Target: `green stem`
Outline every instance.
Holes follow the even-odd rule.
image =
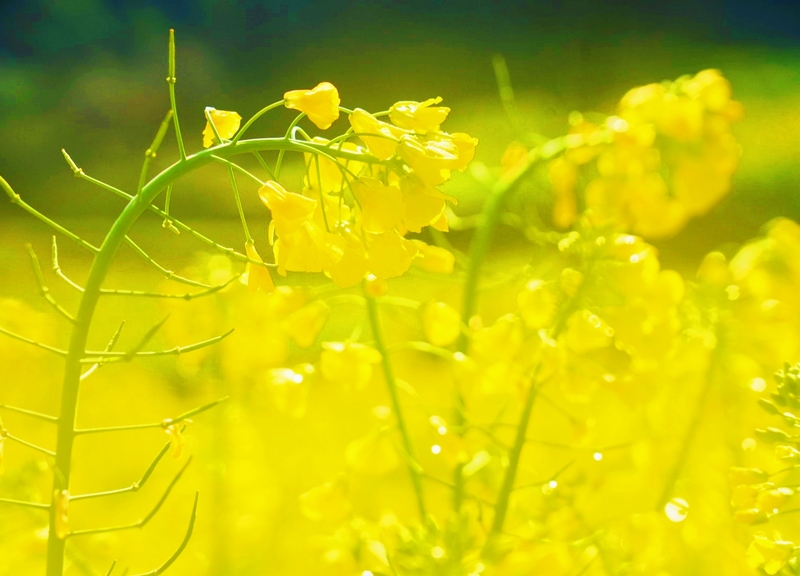
[[[186,160],[186,153],[179,124],[179,120],[177,111],[175,90],[176,78],[175,36],[174,29],[170,29],[169,34],[169,74],[167,80],[168,85],[172,115],[179,152],[181,160]]]
[[[367,311],[376,348],[380,352],[382,359],[382,367],[392,403],[393,409],[396,415],[398,427],[401,437],[403,448],[409,458],[409,472],[416,496],[419,512],[424,523],[427,519],[427,515],[420,472],[417,467],[413,465],[415,461],[414,452],[409,433],[404,419],[401,405],[399,400],[398,385],[384,338],[379,317],[377,303],[374,297],[364,290]]]
[[[201,151],[173,164],[157,175],[142,188],[139,195],[131,198],[107,234],[93,261],[78,310],[66,359],[56,446],[53,491],[69,490],[81,370],[90,328],[102,290],[102,286],[120,247],[136,222],[163,190],[172,183],[191,172],[215,161],[214,155],[226,158],[234,155],[274,150],[305,151],[311,144],[301,145],[281,138],[269,139],[258,139],[228,144]],[[65,540],[55,537],[56,512],[53,506],[50,511],[50,524],[47,551],[47,576],[63,576]],[[0,185],[14,202],[27,207],[4,179],[0,178]],[[362,155],[330,150],[329,154],[364,161]],[[66,234],[86,247],[87,243],[68,233]],[[57,230],[64,231],[58,224],[51,223]],[[38,212],[34,211],[34,215],[41,218]]]

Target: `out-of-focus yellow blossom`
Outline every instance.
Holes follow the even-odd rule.
[[[577,182],[577,167],[561,156],[550,163],[548,175],[554,194],[553,222],[556,227],[561,229],[570,228],[577,216],[577,202],[575,194],[575,189]]]
[[[308,117],[319,129],[326,130],[339,116],[339,106],[341,102],[338,91],[334,85],[329,82],[322,82],[312,89],[308,90],[296,90],[285,92],[284,97],[286,108],[293,109],[306,113]]]
[[[307,379],[315,374],[313,367],[309,363],[293,368],[277,368],[266,371],[263,382],[268,385],[275,406],[280,411],[296,418],[302,417],[306,411],[309,388]]]
[[[266,267],[253,264],[249,261],[246,265],[246,269],[240,280],[243,284],[247,285],[250,291],[262,290],[266,293],[271,293],[275,288],[271,275]],[[263,262],[253,243],[245,243],[245,250],[247,257],[258,262]]]
[[[565,340],[570,349],[579,354],[605,347],[611,345],[614,331],[603,319],[587,310],[582,310],[573,314],[567,322],[567,330],[565,336]]]
[[[730,100],[730,86],[717,70],[705,70],[691,78],[682,78],[670,84],[652,84],[632,89],[621,99],[617,116],[609,118],[606,128],[612,141],[582,148],[593,149],[597,157],[597,176],[588,183],[585,190],[586,214],[590,223],[599,227],[613,227],[649,238],[663,238],[672,236],[685,226],[689,219],[706,214],[728,191],[732,174],[738,162],[739,148],[730,132],[730,124],[740,117],[740,105]],[[557,222],[567,222],[569,201],[566,191],[571,180],[563,177],[552,179],[556,196]],[[592,156],[576,157],[577,149],[568,151],[564,159],[578,165]]]
[[[319,299],[286,316],[281,324],[283,329],[292,339],[296,344],[302,348],[308,348],[313,344],[321,330],[324,326],[330,311],[328,305]]]
[[[444,274],[452,274],[455,264],[455,256],[447,249],[436,246],[429,245],[417,239],[412,240],[417,249],[417,258],[413,259],[413,264],[428,272]]]
[[[523,337],[518,318],[512,314],[507,314],[497,319],[490,327],[481,329],[472,336],[471,343],[471,353],[477,357],[496,362],[509,362],[521,347]]]
[[[191,420],[185,420],[181,423],[173,423],[168,420],[164,422],[164,429],[169,438],[173,458],[178,458],[182,455],[185,443],[185,441],[181,429],[181,424],[191,423]]]
[[[544,281],[535,279],[528,282],[525,287],[517,296],[517,305],[521,317],[527,328],[535,330],[549,327],[554,320],[557,310],[558,297]]]
[[[69,533],[69,523],[68,512],[70,496],[68,490],[55,490],[53,499],[55,526],[55,536],[59,539],[65,539]]]
[[[427,340],[433,345],[444,347],[450,345],[457,339],[460,334],[461,326],[461,321],[459,313],[446,303],[434,301],[430,301],[423,309],[422,314],[422,324],[424,333]]]
[[[204,148],[208,148],[215,144],[216,137],[213,129],[211,125],[212,120],[217,132],[222,139],[229,139],[233,137],[239,129],[241,121],[241,117],[238,113],[231,111],[217,110],[213,108],[207,108],[208,114],[210,121],[207,119],[206,125],[203,131],[203,144]]]
[[[738,510],[734,512],[733,517],[734,521],[744,524],[752,525],[765,523],[769,520],[768,513],[757,508],[749,508],[751,509]]]
[[[559,278],[559,284],[564,293],[570,296],[575,296],[578,290],[583,283],[584,277],[580,271],[568,267],[563,269]]]
[[[386,474],[394,470],[400,464],[400,459],[394,444],[389,435],[382,432],[378,432],[353,441],[348,445],[345,454],[346,461],[351,470],[358,473],[377,476]]]
[[[368,112],[357,107],[349,117],[350,123],[355,133],[359,134],[359,137],[374,156],[382,160],[388,160],[396,154],[399,141],[408,131],[379,120]],[[377,136],[367,136],[363,134],[374,134]]]
[[[401,101],[392,105],[389,110],[389,118],[396,126],[419,133],[425,133],[431,131],[438,131],[440,127],[450,112],[450,108],[434,106],[442,101],[441,97],[427,99],[423,102],[409,101]]]
[[[403,135],[398,150],[401,157],[426,186],[432,187],[446,182],[450,177],[452,170],[461,165],[459,161],[459,148],[454,142],[443,139],[428,139],[424,140],[412,135]]]
[[[302,494],[298,498],[300,509],[305,516],[311,520],[321,522],[341,522],[350,514],[352,507],[349,497],[349,490],[348,483],[343,475],[334,480],[315,487]]]
[[[344,342],[322,342],[323,351],[320,356],[320,371],[327,380],[343,385],[348,388],[362,389],[372,377],[373,365],[381,362],[381,354],[373,348],[356,342],[346,341]]]
[[[527,147],[523,144],[518,142],[513,142],[507,146],[501,158],[502,173],[505,174],[515,169],[523,164],[527,157],[528,151]]]
[[[747,561],[750,567],[763,569],[768,575],[775,575],[780,571],[791,557],[794,551],[795,547],[794,543],[790,541],[784,541],[778,536],[774,539],[769,538],[765,533],[761,532],[754,533],[754,539],[747,551]]]
[[[395,228],[402,218],[403,194],[399,188],[393,185],[388,186],[373,178],[367,177],[362,177],[352,183],[353,193],[358,201],[362,212],[360,221],[362,229],[367,232],[379,234]]]
[[[794,490],[786,487],[779,487],[771,490],[766,490],[759,493],[756,502],[758,508],[772,514],[777,510],[781,509],[789,500],[794,494]]]
[[[375,235],[368,252],[368,268],[370,272],[380,279],[386,279],[400,276],[406,272],[417,252],[417,248],[413,242],[400,235],[396,230],[393,229],[382,234]]]

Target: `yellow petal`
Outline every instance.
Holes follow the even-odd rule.
[[[284,98],[286,108],[298,110],[307,114],[308,118],[320,129],[325,130],[338,118],[340,100],[338,92],[334,85],[328,82],[322,82],[310,90],[297,90],[286,92]]]
[[[266,293],[271,293],[275,288],[271,275],[266,267],[247,262],[245,273],[241,278],[241,282],[248,286],[250,291],[262,290]],[[245,250],[247,257],[258,262],[263,262],[254,245],[250,243],[245,243]]]
[[[372,154],[382,160],[386,160],[394,156],[397,150],[399,140],[407,131],[379,120],[374,116],[361,108],[356,108],[348,119],[354,131],[364,143]],[[362,134],[374,134],[377,136],[366,136]]]
[[[337,523],[345,519],[350,513],[352,508],[349,497],[349,488],[343,476],[332,481],[313,488],[299,496],[299,505],[302,513],[310,520]]]
[[[429,245],[422,241],[414,239],[412,241],[418,250],[417,257],[413,260],[413,264],[428,272],[443,274],[450,274],[454,271],[455,259],[454,255],[446,249],[441,247]]]
[[[352,183],[352,190],[361,207],[361,226],[364,231],[372,233],[383,233],[395,227],[399,222],[402,216],[403,193],[395,186],[387,186],[374,178],[362,177]]]
[[[288,315],[282,323],[283,330],[294,340],[296,344],[302,348],[310,347],[325,324],[330,310],[327,304],[321,300],[317,300],[302,308]]]
[[[374,236],[368,251],[368,268],[370,272],[380,279],[386,279],[400,276],[406,272],[417,252],[417,248],[414,243],[401,236],[397,231],[393,230]]]
[[[227,140],[233,137],[240,127],[241,117],[238,113],[231,111],[217,110],[213,108],[207,108],[210,119],[213,123],[220,137]],[[205,149],[213,145],[216,139],[211,123],[208,118],[203,133],[203,145]]]
[[[433,105],[441,102],[442,97],[427,99],[423,102],[409,101],[400,101],[391,106],[389,110],[389,117],[392,123],[399,127],[420,133],[424,133],[430,131],[438,131],[441,124],[447,117],[450,111],[449,107],[438,107]]]
[[[345,456],[347,463],[353,471],[371,475],[383,475],[392,471],[401,463],[393,442],[387,435],[379,432],[351,442],[346,449]]]

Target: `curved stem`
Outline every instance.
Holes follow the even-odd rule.
[[[424,498],[420,470],[412,463],[415,462],[414,452],[409,433],[403,415],[398,392],[398,383],[395,377],[388,350],[384,338],[380,322],[376,300],[364,289],[367,311],[376,348],[381,354],[384,375],[389,391],[393,409],[396,415],[398,428],[400,433],[403,446],[409,461],[409,471],[416,496],[419,512],[424,523],[427,518],[427,513]]]

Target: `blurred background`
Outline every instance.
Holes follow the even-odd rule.
[[[178,110],[188,151],[200,150],[204,106],[237,111],[245,118],[291,89],[309,88],[326,79],[338,86],[344,106],[383,111],[396,101],[442,96],[453,111],[443,129],[466,132],[480,139],[477,160],[494,169],[515,133],[501,106],[492,66],[495,53],[506,58],[525,130],[554,137],[565,133],[570,110],[613,113],[616,101],[631,87],[712,68],[722,69],[746,115],[733,129],[744,151],[731,193],[710,215],[692,222],[677,239],[657,243],[665,263],[693,268],[703,254],[726,242],[743,242],[774,216],[800,217],[800,4],[773,0],[611,2],[607,1],[489,2],[153,1],[134,2],[7,0],[0,3],[0,173],[29,203],[98,243],[121,206],[120,201],[72,176],[59,151],[63,146],[88,174],[129,191],[136,185],[143,155],[169,105],[166,85],[168,28],[176,29]],[[247,370],[269,366],[257,304],[235,313],[238,292],[175,317],[178,330],[163,337],[169,346],[243,325],[224,352],[205,358],[206,368],[169,363],[104,368],[86,392],[85,421],[97,425],[159,420],[230,392],[237,400],[228,408],[196,418],[190,442],[198,460],[152,527],[136,534],[97,538],[72,550],[72,575],[101,573],[94,560],[115,558],[138,569],[150,569],[168,555],[182,533],[195,486],[205,493],[197,538],[178,574],[285,574],[317,569],[307,536],[327,530],[298,516],[296,496],[337,474],[347,442],[371,429],[373,422],[352,417],[385,400],[381,389],[343,395],[329,388],[312,394],[305,419],[296,420],[279,411]],[[23,243],[32,242],[47,267],[50,230],[0,199],[0,325],[64,346],[68,330],[43,317],[48,308],[37,296]],[[156,431],[145,440],[133,436],[80,446],[76,483],[85,490],[123,486],[135,480],[165,440]],[[0,393],[9,402],[52,413],[57,407],[61,363],[2,339],[0,349],[6,375]],[[242,245],[225,171],[220,168],[175,189],[174,210],[220,241]],[[10,563],[0,562],[0,575],[40,573],[42,518],[0,508],[0,546]],[[196,273],[214,275],[223,264],[195,254],[198,246],[183,236],[167,246],[159,223],[152,219],[136,230],[145,248],[175,270],[191,262]],[[50,478],[35,454],[20,454],[7,448],[7,474],[0,484],[4,494],[47,499]],[[75,517],[81,526],[134,519],[155,500],[177,465],[171,460],[146,492],[107,507],[94,503]],[[129,253],[122,253],[110,283],[115,287],[159,288],[158,275]],[[482,189],[467,174],[451,183],[465,213],[480,207]],[[86,274],[89,258],[64,240],[61,265],[79,280]],[[166,312],[155,302],[137,310],[136,327],[120,341],[123,347]],[[258,124],[252,135],[281,135],[294,114],[280,110]],[[243,186],[246,208],[263,227],[254,229],[262,246],[267,216],[253,188]],[[94,339],[102,347],[123,311],[111,306],[103,310]],[[44,445],[53,442],[44,426],[9,416],[5,421]],[[174,140],[168,135],[155,165],[163,167],[178,157]],[[399,505],[410,496],[402,470],[392,486]],[[78,295],[54,285],[54,293],[69,307]],[[423,297],[443,297],[454,287],[445,283]],[[350,326],[332,326],[333,336],[346,337]],[[362,511],[377,510],[377,502],[367,501]]]

